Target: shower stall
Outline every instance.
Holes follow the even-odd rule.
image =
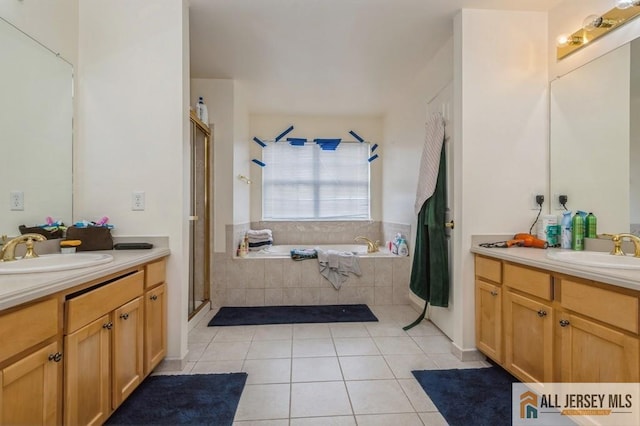
[[[194,316],[203,308],[209,304],[210,298],[210,266],[211,216],[210,205],[212,186],[210,168],[212,163],[211,152],[211,145],[212,141],[210,128],[204,123],[198,119],[193,110],[190,117],[191,121],[190,154],[190,205],[189,228],[189,281],[188,314],[190,319]]]

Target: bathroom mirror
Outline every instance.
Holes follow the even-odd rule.
[[[552,81],[550,88],[550,180],[551,214],[561,214],[562,210],[558,203],[558,195],[568,195],[567,209],[574,211],[581,210],[594,213],[598,219],[598,233],[638,232],[640,227],[640,38],[616,49]]]
[[[73,68],[68,62],[0,17],[0,94],[0,176],[0,234],[12,236],[19,235],[18,225],[32,226],[45,223],[45,217],[62,220],[67,224],[72,220],[72,160]]]

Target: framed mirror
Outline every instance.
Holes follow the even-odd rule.
[[[73,69],[71,64],[0,17],[0,50],[2,57],[0,68],[0,145],[0,234],[11,236],[19,235],[18,225],[34,226],[45,223],[47,216],[69,225],[72,220],[72,155],[73,101]]]
[[[567,210],[593,212],[598,219],[598,233],[640,232],[640,38],[622,46],[552,81],[550,88],[550,179],[551,214],[561,214],[562,209],[557,202],[559,195],[568,195]]]

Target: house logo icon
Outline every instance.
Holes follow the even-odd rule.
[[[525,419],[538,419],[538,395],[531,391],[526,391],[520,395],[520,418]]]

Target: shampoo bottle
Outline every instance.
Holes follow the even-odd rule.
[[[574,215],[572,222],[572,249],[579,251],[584,250],[584,226],[585,222],[582,214],[579,212]]]
[[[587,216],[585,220],[585,231],[586,229],[585,236],[588,238],[596,238],[597,236],[597,220],[595,216],[590,212]]]
[[[572,249],[572,212],[567,210],[563,214],[561,221],[561,229],[560,233],[561,239],[560,244],[563,249]]]
[[[196,108],[196,113],[199,119],[203,122],[208,126],[209,125],[208,112],[207,106],[204,103],[203,97],[199,97],[198,102]]]
[[[401,256],[408,256],[409,254],[408,247],[405,239],[403,238],[401,238],[399,243],[398,250],[398,255]]]

